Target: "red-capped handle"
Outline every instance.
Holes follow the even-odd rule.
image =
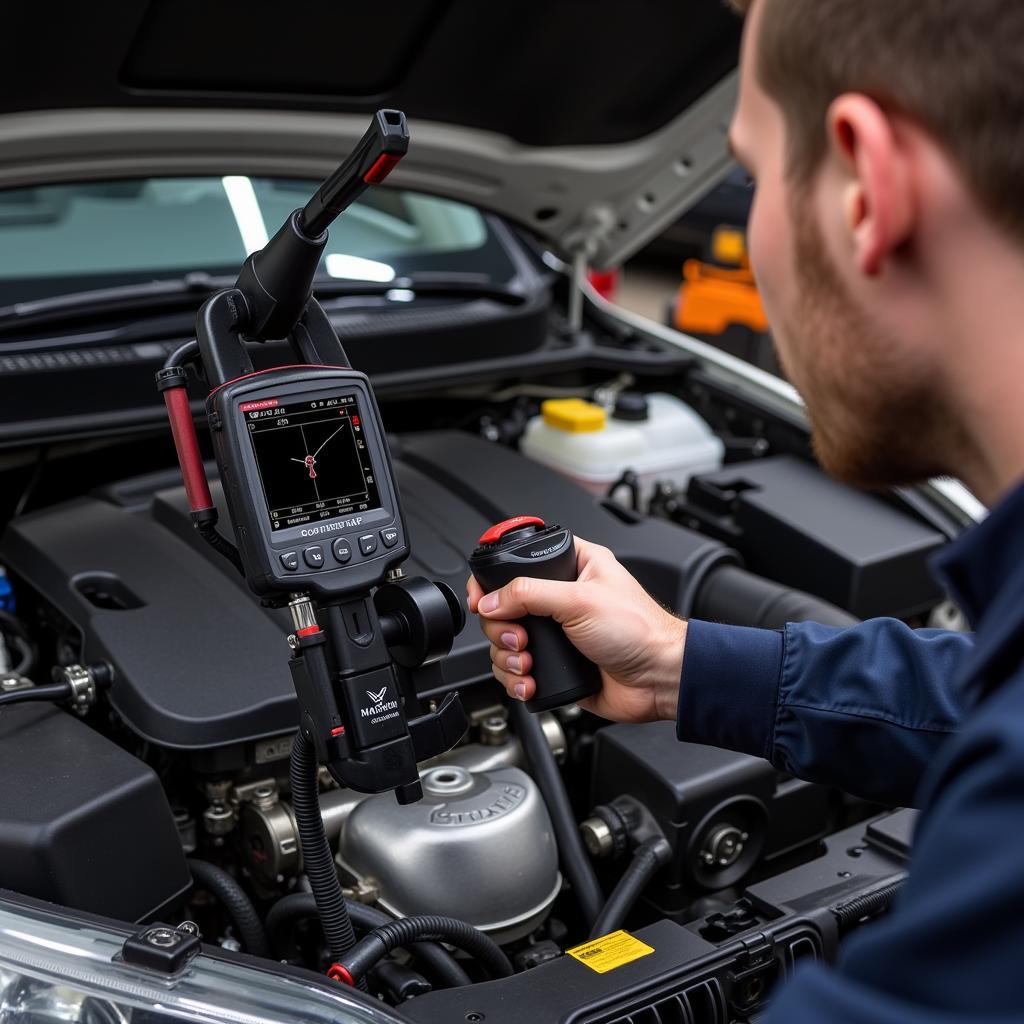
[[[497,543],[507,534],[522,527],[532,525],[542,528],[547,524],[539,517],[519,515],[511,518],[490,527],[479,539],[478,544],[482,546]]]

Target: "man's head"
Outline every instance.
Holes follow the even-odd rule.
[[[740,100],[731,131],[732,146],[758,183],[749,231],[751,256],[785,370],[807,401],[817,452],[826,469],[849,482],[871,485],[908,482],[948,471],[964,475],[963,461],[976,457],[979,444],[960,394],[969,288],[977,287],[978,265],[957,272],[958,243],[967,259],[1024,261],[1024,4],[1003,0],[732,0],[749,15],[743,45]]]

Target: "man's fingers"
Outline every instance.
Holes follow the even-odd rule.
[[[480,623],[483,633],[490,642],[497,647],[513,651],[522,651],[527,647],[528,643],[527,631],[519,624],[497,620],[480,619]]]
[[[527,652],[518,653],[502,649],[492,644],[490,650],[492,665],[512,675],[522,676],[529,672],[532,666],[532,656]]]
[[[485,592],[472,574],[468,579],[467,584],[467,603],[471,613],[476,614],[479,601]]]
[[[533,697],[536,689],[534,680],[528,676],[524,677],[515,675],[493,665],[493,674],[498,681],[506,690],[509,696],[518,700],[528,700]]]
[[[483,596],[478,603],[478,614],[490,619],[518,619],[526,615],[536,615],[553,617],[561,623],[569,619],[579,610],[579,589],[577,583],[545,580],[528,577],[518,577],[499,590]]]

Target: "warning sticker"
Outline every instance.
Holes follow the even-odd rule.
[[[568,950],[567,953],[597,973],[606,973],[654,952],[653,948],[625,931],[619,930]]]

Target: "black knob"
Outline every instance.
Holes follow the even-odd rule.
[[[537,517],[519,516],[498,524],[484,533],[469,560],[471,571],[486,592],[494,591],[520,576],[569,582],[577,580],[575,541],[570,529],[557,525],[547,526]],[[595,694],[601,690],[600,670],[572,645],[558,623],[547,617],[526,616],[522,622],[528,633],[528,647],[533,660],[532,675],[536,684],[536,694],[526,704],[527,710],[537,713],[572,703]]]
[[[649,416],[648,401],[644,394],[636,392],[620,392],[616,399],[612,414],[614,419],[625,421],[646,421]]]

